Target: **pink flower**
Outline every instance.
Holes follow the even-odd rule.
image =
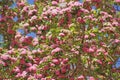
[[[63,74],[61,74],[57,77],[60,78],[63,80],[65,79],[63,78],[67,77]]]
[[[24,65],[26,63],[24,58],[23,58],[19,61],[21,62],[19,63]]]
[[[85,35],[84,38],[87,39],[89,38],[89,35]]]
[[[27,23],[26,23],[22,25],[24,26],[22,27],[26,28],[30,25]]]
[[[28,16],[32,16],[32,15],[37,13],[37,10],[36,9],[32,9],[34,10],[30,10],[28,13]]]
[[[64,37],[66,35],[63,33],[59,33],[59,36]]]
[[[76,2],[72,5],[77,6],[81,6],[83,4],[81,3],[77,1],[78,2]]]
[[[45,78],[41,78],[41,80],[48,80]]]
[[[28,59],[33,60],[33,56],[29,55],[28,54]]]
[[[58,52],[62,51],[62,49],[58,47],[54,49],[51,51],[52,56],[53,55]]]
[[[28,12],[29,8],[28,6],[24,6],[23,9],[24,12]]]
[[[87,2],[91,2],[91,0],[86,0]]]
[[[25,2],[21,1],[23,2],[19,2],[18,1],[17,6],[21,6],[21,7],[25,6]]]
[[[89,48],[85,47],[84,47],[81,49],[85,52],[88,52],[89,50]]]
[[[53,1],[52,0],[52,5],[57,5],[58,3],[59,2]]]
[[[30,20],[33,21],[37,19],[37,16],[33,15],[35,16],[32,16]]]
[[[100,60],[95,61],[100,64],[102,64],[102,61]]]
[[[58,12],[57,9],[53,9],[51,12],[52,16],[56,16]]]
[[[6,53],[11,54],[15,53],[14,52],[13,50],[10,50]]]
[[[61,73],[66,73],[67,69],[66,71],[66,68],[61,68]]]
[[[18,73],[17,74],[15,77],[18,78],[22,76],[20,75],[22,74]]]
[[[115,39],[114,42],[115,43],[120,43],[120,40],[119,39]]]
[[[12,70],[16,73],[20,72],[20,71],[19,67],[14,67],[16,68]]]
[[[20,54],[24,55],[28,53],[27,52],[24,48]]]
[[[89,77],[89,80],[95,80],[95,78],[93,77]]]
[[[115,0],[115,2],[120,2],[120,0]]]
[[[37,30],[34,26],[33,28],[32,26],[31,31],[36,31]]]
[[[79,53],[79,51],[75,51],[74,53],[78,55]]]
[[[33,66],[29,67],[29,71],[31,72],[33,72],[31,71],[36,72],[37,68],[37,65],[33,64],[35,65],[31,65]]]
[[[16,32],[14,30],[8,29],[7,32],[9,34],[14,34]]]
[[[93,37],[97,36],[93,33],[90,33],[91,38],[92,37]]]
[[[1,59],[6,60],[7,60],[11,57],[10,56],[6,54],[2,54],[4,55],[1,55]]]
[[[55,73],[56,75],[60,75],[60,70],[56,70]]]
[[[18,74],[14,77],[18,77],[16,78],[20,77],[25,78],[27,76],[27,72],[25,71],[21,72],[23,73],[16,73]]]
[[[8,65],[4,62],[5,61],[0,60],[0,64],[4,66]]]
[[[53,63],[59,65],[57,64],[61,64],[60,63],[58,59],[53,59],[52,61]]]
[[[47,64],[45,67],[44,65],[44,70],[48,70],[49,68],[49,66]]]
[[[32,53],[35,54],[37,53],[37,50],[32,50]]]
[[[41,74],[37,74],[36,77],[38,78],[42,78],[44,76]]]
[[[78,17],[77,20],[77,22],[82,23],[86,22],[80,17]]]
[[[82,75],[78,77],[77,80],[85,80],[84,76]]]
[[[56,65],[54,63],[50,63],[50,66],[53,67]]]
[[[32,67],[32,63],[26,63],[26,66],[30,67],[31,65]]]
[[[17,58],[11,57],[10,59],[12,62],[16,62],[17,60]]]
[[[69,59],[67,58],[65,59],[63,59],[63,63],[66,64],[67,63]]]
[[[27,76],[27,72],[25,71],[23,71],[21,75],[22,78],[23,76],[23,78]]]

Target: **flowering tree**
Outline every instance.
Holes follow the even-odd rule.
[[[10,8],[8,4],[6,4],[6,0],[2,0],[0,3],[1,4],[0,9],[0,34],[2,34],[4,38],[4,46],[0,48],[0,79],[25,80],[87,80],[85,79],[92,80],[96,80],[100,79],[105,80],[118,80],[120,77],[119,70],[114,67],[116,61],[120,55],[120,16],[118,12],[117,14],[114,8],[113,9],[113,4],[119,4],[120,0],[114,0],[116,1],[109,0],[109,2],[105,0],[86,0],[82,3],[74,0],[53,0],[55,1],[47,0],[45,1],[41,0],[35,0],[35,5],[28,5],[24,0],[20,0],[16,1],[18,7],[14,8]],[[27,36],[27,34],[31,32],[36,33],[36,37]],[[23,29],[24,33],[22,34],[16,30]],[[12,19],[17,16],[18,20],[16,22]],[[8,2],[10,5],[12,4]],[[95,7],[94,9],[91,7]]]

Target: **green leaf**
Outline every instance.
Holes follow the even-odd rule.
[[[75,30],[76,24],[72,23],[72,25],[71,23],[69,28],[71,32],[74,32]]]

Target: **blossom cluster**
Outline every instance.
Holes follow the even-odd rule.
[[[6,5],[3,6],[0,10],[2,11],[0,15],[2,16],[0,19],[0,33],[4,35],[4,44],[3,48],[0,48],[0,79],[24,80],[87,80],[85,79],[91,80],[106,79],[104,80],[114,79],[118,80],[119,70],[113,67],[114,64],[120,53],[120,31],[119,33],[120,27],[120,21],[114,9],[109,7],[108,11],[104,9],[109,6],[107,1],[103,0],[85,0],[82,4],[78,1],[70,0],[72,1],[66,0],[56,0],[41,2],[40,4],[39,0],[34,0],[36,1],[34,5],[29,5],[23,1],[17,1],[17,7],[13,9]],[[27,36],[26,34],[31,33],[29,32],[34,32],[36,35],[36,37]],[[17,31],[19,28],[24,30],[23,34]],[[19,19],[15,22],[12,18],[16,17]],[[93,10],[92,7],[94,5],[96,6],[96,10]],[[114,1],[119,3],[119,0]]]

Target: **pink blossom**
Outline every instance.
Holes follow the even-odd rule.
[[[87,39],[89,38],[89,35],[85,35],[84,38]]]
[[[73,5],[76,6],[82,6],[82,3],[81,3],[77,1],[76,3],[75,1]]]
[[[89,48],[85,47],[84,47],[81,49],[85,52],[88,52],[89,50]]]
[[[31,31],[36,31],[37,30],[34,26],[33,28],[32,26]]]
[[[37,13],[37,10],[36,9],[32,9],[34,10],[30,10],[28,13],[28,16],[32,16],[32,15]]]
[[[37,50],[32,50],[32,53],[35,54],[37,53]]]
[[[77,80],[85,80],[84,76],[82,75],[78,77]]]
[[[78,54],[79,54],[79,51],[76,51],[73,53]]]
[[[16,77],[18,78],[19,77],[25,78],[27,76],[27,72],[25,71],[21,72],[23,73],[17,73]]]
[[[37,16],[33,15],[35,16],[32,16],[30,20],[33,21],[37,19]]]
[[[26,63],[26,66],[30,67],[31,65],[32,67],[32,63]]]
[[[23,2],[19,2],[18,1],[17,6],[21,6],[21,7],[25,6],[25,2],[21,1]]]
[[[92,53],[94,52],[94,49],[90,48],[89,47],[89,52]]]
[[[18,73],[17,74],[15,77],[18,78],[22,76],[20,75],[22,74]]]
[[[14,52],[14,50],[10,50],[6,53],[11,54],[15,53]]]
[[[89,80],[95,80],[95,78],[93,77],[89,77]]]
[[[44,65],[44,70],[48,70],[49,68],[49,66],[47,64],[45,67]]]
[[[60,75],[60,70],[56,70],[55,73],[56,75]]]
[[[38,78],[42,78],[44,76],[41,74],[37,74],[36,77]]]
[[[53,9],[51,13],[53,15],[51,16],[56,16],[58,12],[57,9]]]
[[[28,58],[31,60],[33,60],[33,56],[32,55],[28,55]]]
[[[10,56],[6,54],[2,54],[1,57],[1,59],[6,60],[7,60],[11,57]]]
[[[116,0],[114,1],[119,3],[120,1],[120,0]]]
[[[28,6],[24,6],[23,9],[24,12],[28,12],[29,8]]]
[[[120,40],[119,39],[115,39],[114,42],[115,43],[120,43]]]
[[[16,68],[12,70],[16,73],[20,72],[20,71],[19,67],[14,67]]]
[[[7,32],[9,34],[14,34],[16,32],[14,30],[10,29],[8,29]]]
[[[91,0],[86,0],[87,2],[91,2]]]
[[[62,51],[62,49],[58,47],[54,49],[51,51],[52,56],[53,55],[58,52]]]
[[[32,71],[36,72],[37,68],[37,65],[33,64],[35,65],[33,65],[29,67],[29,71],[32,72]]]
[[[15,37],[16,39],[20,39],[21,38],[21,34],[16,34]]]
[[[59,36],[64,37],[66,35],[63,33],[59,33]]]
[[[61,74],[57,77],[63,79],[66,77],[66,76],[62,74]]]
[[[64,58],[66,59],[63,59],[63,63],[66,64],[67,63],[69,59],[68,58]]]
[[[66,71],[66,68],[61,68],[61,73],[66,73],[67,69]]]
[[[90,36],[95,37],[96,35],[94,33],[90,33]]]
[[[12,57],[10,58],[11,62],[16,62],[17,60],[17,58]]]
[[[27,52],[24,48],[20,54],[24,55],[28,53]]]
[[[100,64],[102,64],[102,61],[100,60],[95,61]]]
[[[52,61],[53,63],[59,65],[57,64],[61,64],[60,63],[58,59],[53,59]]]
[[[33,41],[38,42],[39,41],[38,38],[34,38]]]
[[[48,80],[45,78],[41,78],[41,80]]]
[[[57,5],[59,3],[56,1],[52,1],[52,5]]]
[[[0,64],[4,66],[8,65],[4,62],[5,61],[0,60]]]
[[[54,63],[50,63],[50,66],[53,67],[56,65]]]
[[[23,78],[27,76],[27,72],[25,71],[23,71],[21,75]]]
[[[84,23],[84,20],[80,17],[78,17],[77,20],[77,22],[82,23]]]
[[[21,62],[19,63],[24,65],[26,62],[24,61],[26,60],[22,58],[20,61]]]

